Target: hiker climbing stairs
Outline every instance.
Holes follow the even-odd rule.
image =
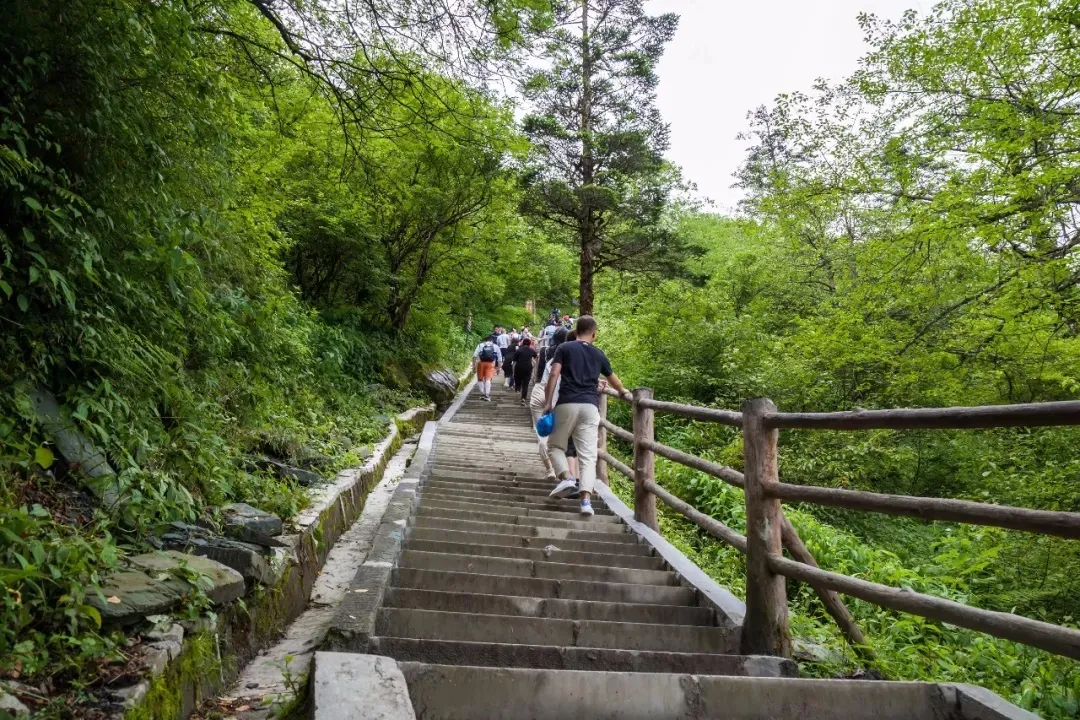
[[[911,683],[798,680],[796,663],[785,658],[738,655],[742,606],[651,531],[634,522],[632,513],[603,486],[594,502],[595,516],[581,516],[578,501],[552,499],[529,416],[515,393],[498,388],[489,403],[473,392],[462,398],[439,424],[429,423],[416,460],[399,487],[371,551],[333,623],[328,650],[316,655],[313,698],[315,718],[483,718],[882,717],[939,717],[942,702],[955,709],[980,688]],[[980,717],[1024,717],[1005,713]],[[948,717],[970,717],[959,710]]]

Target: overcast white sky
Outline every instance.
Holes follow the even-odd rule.
[[[856,19],[862,10],[882,17],[899,18],[908,7],[924,12],[933,7],[929,0],[653,0],[647,4],[648,13],[676,12],[681,16],[680,25],[659,66],[659,108],[671,128],[671,146],[667,157],[684,169],[686,178],[698,184],[700,194],[713,200],[717,211],[732,211],[739,198],[739,191],[731,187],[734,173],[743,158],[747,142],[736,140],[736,135],[747,128],[746,113],[761,104],[768,104],[779,92],[809,91],[818,76],[837,81],[853,72],[867,48]]]

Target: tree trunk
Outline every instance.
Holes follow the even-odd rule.
[[[582,0],[581,67],[582,93],[580,104],[580,125],[582,148],[581,167],[582,187],[590,187],[595,181],[593,149],[591,133],[592,105],[592,67],[590,45],[589,16],[589,0]],[[589,315],[593,314],[594,294],[593,282],[594,266],[595,229],[593,212],[587,201],[583,201],[583,205],[580,209],[579,231],[580,249],[579,304],[578,315]]]
[[[591,245],[583,243],[580,256],[579,297],[578,315],[592,315],[594,302],[593,269],[593,261]]]

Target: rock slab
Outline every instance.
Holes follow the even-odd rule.
[[[280,541],[275,540],[275,536],[281,535],[283,530],[282,520],[277,516],[244,503],[232,503],[221,507],[225,534],[234,539],[255,544],[269,546],[280,546]]]
[[[451,369],[441,368],[426,371],[423,378],[423,388],[430,398],[438,407],[442,408],[450,405],[456,396],[459,380],[458,376]]]
[[[129,559],[130,567],[113,571],[104,577],[101,586],[102,596],[93,595],[86,601],[98,609],[105,624],[112,626],[134,624],[149,615],[164,613],[179,604],[182,598],[193,590],[193,585],[184,576],[184,569],[201,574],[209,580],[209,588],[205,591],[212,602],[222,604],[238,599],[245,591],[244,578],[236,571],[211,559],[172,551],[142,554]]]
[[[269,585],[275,583],[276,577],[266,556],[271,551],[263,546],[214,535],[205,528],[180,522],[173,522],[169,531],[160,537],[161,544],[167,549],[177,550],[217,561],[237,571],[247,580]],[[275,545],[283,545],[280,541],[275,540]]]
[[[318,652],[314,656],[315,671],[313,687],[313,717],[317,720],[412,720],[416,718],[404,676],[395,660],[380,656],[348,653]]]
[[[253,460],[254,467],[271,472],[280,478],[293,480],[300,485],[306,487],[322,484],[324,480],[320,474],[313,471],[292,466],[275,459],[264,457],[258,457]]]

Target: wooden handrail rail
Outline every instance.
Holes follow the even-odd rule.
[[[670,413],[697,420],[707,421],[741,428],[743,421],[742,414],[738,412],[688,405],[684,404],[650,399],[639,403],[644,407],[655,410]]]
[[[1080,425],[1080,400],[1052,402],[989,406],[870,410],[818,413],[800,413],[776,412],[765,414],[764,423],[769,428],[852,430],[877,429],[967,429],[1023,426]]]
[[[618,426],[605,419],[602,418],[600,423],[602,427],[618,438],[628,443],[633,443],[633,433]]]
[[[766,490],[767,495],[784,500],[918,518],[926,520],[940,520],[994,526],[1017,530],[1030,531],[1080,540],[1080,513],[1038,510],[953,499],[907,496],[823,487],[776,483]]]
[[[788,655],[787,601],[782,576],[810,584],[852,645],[865,657],[872,658],[861,633],[837,591],[893,610],[907,612],[1080,659],[1080,631],[1024,617],[975,608],[945,599],[891,587],[820,569],[778,504],[783,500],[935,520],[987,525],[1080,539],[1080,513],[1038,510],[951,499],[917,497],[782,483],[776,476],[776,432],[780,427],[842,430],[881,429],[983,428],[1021,426],[1080,425],[1080,401],[973,407],[882,410],[829,413],[781,413],[767,399],[745,404],[741,413],[653,400],[651,390],[640,388],[633,395],[634,433],[601,419],[603,431],[634,445],[634,469],[603,451],[599,458],[635,482],[635,511],[655,528],[655,497],[713,536],[747,555],[747,615],[743,629],[742,652]],[[652,466],[654,453],[745,490],[748,536],[742,535],[679,498],[656,483]],[[753,477],[654,441],[652,415],[657,410],[693,419],[743,427],[744,454]],[[609,388],[606,395],[627,399]],[[794,560],[785,559],[781,549],[787,549]]]
[[[647,480],[644,484],[646,489],[658,497],[667,505],[712,536],[746,554],[746,538],[725,524],[700,511],[668,491],[653,480]],[[833,590],[811,584],[826,609],[836,622],[849,642],[862,655],[868,659],[873,659],[873,655],[866,647],[865,637],[843,602]],[[819,566],[800,538],[788,519],[783,517],[782,542],[794,559],[815,568]],[[602,459],[630,479],[634,479],[632,470],[605,451],[601,455]],[[741,478],[742,473],[720,466],[715,467],[735,473]]]
[[[767,562],[774,572],[789,578],[826,587],[880,606],[921,616],[1036,647],[1075,659],[1080,659],[1080,631],[1034,620],[1021,616],[976,608],[949,600],[904,589],[899,589],[816,568],[775,555],[770,555]]]
[[[645,483],[645,487],[670,507],[678,512],[691,522],[704,530],[714,537],[737,549],[745,555],[747,551],[746,538],[725,524],[699,511],[691,505],[677,497],[659,485],[654,481],[650,480]]]
[[[605,451],[598,453],[600,458],[630,480],[634,480],[634,470],[609,453]]]
[[[657,454],[675,462],[700,471],[717,478],[733,486],[741,489],[745,489],[745,477],[741,472],[683,452],[671,447],[652,441],[643,443]]]
[[[773,485],[766,491],[769,496],[792,502],[801,502],[931,520],[959,522],[1041,533],[1080,540],[1080,513],[1061,511],[1048,511],[961,500],[898,495],[825,487],[795,485],[781,482]],[[643,441],[643,445],[662,457],[720,479],[735,487],[744,488],[745,482],[743,474],[732,468],[720,465],[654,441]],[[621,440],[632,441],[631,433],[605,420],[604,427]]]

